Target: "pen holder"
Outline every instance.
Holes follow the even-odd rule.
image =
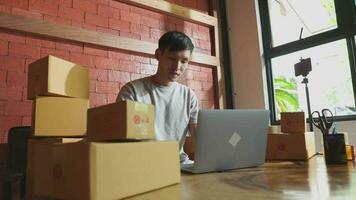
[[[344,164],[348,161],[347,160],[344,135],[342,134],[333,134],[329,135],[323,135],[324,143],[324,153],[326,164]]]

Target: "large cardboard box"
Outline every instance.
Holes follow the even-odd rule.
[[[28,75],[28,99],[35,99],[36,96],[62,96],[80,98],[89,99],[89,74],[88,69],[82,66],[59,58],[52,56],[48,56],[29,64]]]
[[[306,131],[306,126],[304,112],[282,112],[281,115],[281,122],[280,120],[281,126],[281,132],[286,133],[299,133],[304,134]]]
[[[180,182],[180,169],[178,143],[174,141],[165,141],[127,142],[123,143],[113,142],[91,142],[84,140],[72,143],[42,143],[37,140],[32,140],[29,146],[32,152],[28,159],[32,160],[30,174],[32,185],[33,197],[46,197],[55,199],[82,200],[107,200],[123,198],[153,190]],[[156,159],[158,155],[160,159]]]
[[[30,139],[28,142],[27,159],[27,163],[26,190],[26,199],[30,200],[33,199],[40,199],[40,197],[34,195],[35,184],[34,180],[38,178],[42,179],[46,179],[47,183],[46,184],[53,186],[53,180],[48,177],[44,177],[41,170],[46,167],[47,173],[51,166],[58,158],[58,151],[54,157],[49,157],[49,155],[52,155],[54,151],[56,145],[61,144],[71,143],[80,141],[83,138],[37,138],[35,139]],[[39,168],[38,165],[42,165]],[[40,187],[37,184],[36,187]]]
[[[87,110],[89,107],[89,99],[84,99],[61,97],[36,97],[34,104],[32,119],[32,136],[62,136],[64,137],[81,136],[85,135],[86,131],[87,121]]]
[[[266,156],[266,160],[306,160],[315,155],[316,153],[316,148],[315,143],[314,132],[307,132],[303,134],[288,134],[284,133],[276,134],[268,134],[268,138]]]
[[[155,137],[154,124],[155,114],[153,105],[145,104],[140,103],[132,101],[123,101],[114,103],[93,108],[88,109],[87,137],[91,140],[135,139],[154,139]]]

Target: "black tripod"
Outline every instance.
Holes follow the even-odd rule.
[[[305,76],[302,82],[300,82],[305,84],[306,97],[307,101],[308,114],[309,118],[309,130],[312,131],[313,131],[312,117],[310,105],[309,91],[308,84],[308,78]]]

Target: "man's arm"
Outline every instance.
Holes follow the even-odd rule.
[[[195,152],[196,141],[197,135],[197,124],[190,124],[189,127],[190,136],[185,138],[187,139],[186,140],[184,146],[184,151],[187,153],[190,160],[194,160]]]

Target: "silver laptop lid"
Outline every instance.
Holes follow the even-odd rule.
[[[193,172],[198,173],[213,171],[219,171],[231,169],[257,166],[264,163],[267,139],[267,132],[269,120],[269,110],[200,110],[198,120],[198,129],[194,168]]]

